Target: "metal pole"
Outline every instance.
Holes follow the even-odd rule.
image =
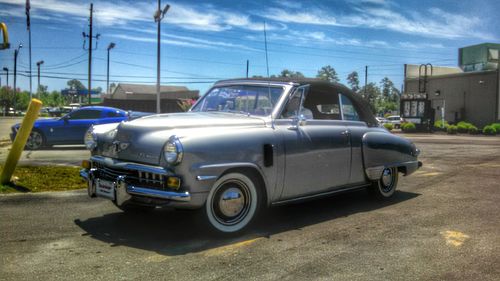
[[[249,60],[247,60],[246,63],[246,78],[248,78],[249,74]]]
[[[14,116],[15,114],[16,96],[17,92],[16,88],[17,84],[17,77],[16,79],[17,73],[17,58],[19,50],[19,48],[14,51],[14,86],[13,84],[14,90],[13,88],[14,92],[13,100]]]
[[[109,65],[110,61],[109,60],[110,49],[108,46],[107,53],[107,79],[106,90],[107,94],[110,94],[109,85]]]
[[[156,112],[158,115],[161,111],[160,106],[160,65],[161,41],[160,43],[161,37],[161,20],[160,16],[161,10],[161,0],[158,0],[158,9],[157,14],[158,12],[157,27],[157,79],[156,90],[157,94],[156,103]]]
[[[32,98],[32,64],[31,47],[31,29],[30,27],[28,28],[29,32],[29,79],[30,97],[30,101]]]
[[[90,4],[90,5],[89,34],[89,48],[88,67],[88,104],[91,105],[91,80],[92,62],[92,51],[93,27],[93,21],[92,23],[93,17],[93,3]]]
[[[37,63],[37,72],[38,80],[37,93],[38,98],[40,94],[40,65],[42,65]]]
[[[5,67],[4,66],[3,70],[6,71],[6,85],[8,88],[9,84],[9,69]]]
[[[364,92],[365,97],[366,95],[367,82],[368,72],[368,66],[365,66],[365,81]]]

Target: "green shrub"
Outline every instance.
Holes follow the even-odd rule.
[[[392,131],[394,127],[392,123],[386,123],[383,125],[387,130]]]
[[[490,125],[483,127],[483,134],[488,135],[496,135],[497,131],[494,126]]]
[[[500,131],[500,123],[494,123],[489,125],[494,128],[498,134]]]
[[[480,130],[475,126],[471,126],[473,127],[469,127],[468,132],[469,134],[474,135],[479,134],[480,132]]]
[[[467,133],[469,129],[469,128],[474,127],[474,125],[470,123],[463,121],[461,121],[456,125],[459,133]]]
[[[449,123],[445,120],[439,120],[434,122],[434,128],[440,130],[446,130],[449,125]],[[445,124],[444,125],[444,126],[441,125]]]
[[[447,133],[450,134],[457,134],[458,128],[459,127],[455,125],[451,125],[447,127]]]
[[[401,124],[401,130],[404,132],[412,132],[416,131],[416,127],[415,124],[411,123],[412,122],[409,122]]]

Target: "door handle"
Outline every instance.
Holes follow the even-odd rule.
[[[350,136],[350,131],[348,130],[344,130],[346,131],[341,132],[341,135],[346,136]]]

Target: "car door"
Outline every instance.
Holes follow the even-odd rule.
[[[65,134],[64,141],[66,143],[76,144],[83,143],[83,138],[85,133],[91,125],[97,122],[97,120],[101,118],[101,111],[97,109],[86,109],[84,108],[73,112],[67,115],[67,117],[63,119],[65,122],[63,129]]]
[[[283,185],[281,199],[287,199],[304,195],[317,193],[345,185],[349,183],[351,150],[348,129],[340,119],[340,108],[337,95],[331,92],[329,97],[314,101],[318,95],[313,93],[307,85],[298,88],[289,99],[282,113],[281,117],[276,120],[275,127],[281,136],[285,154],[285,163]]]

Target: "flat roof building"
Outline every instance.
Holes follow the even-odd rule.
[[[500,120],[500,75],[498,65],[498,52],[500,48],[500,44],[487,43],[459,49],[459,67],[445,67],[426,65],[405,65],[404,93],[401,98],[401,116],[412,121],[424,123],[429,123],[442,118],[451,123],[462,121],[470,122],[477,126],[482,127]]]

